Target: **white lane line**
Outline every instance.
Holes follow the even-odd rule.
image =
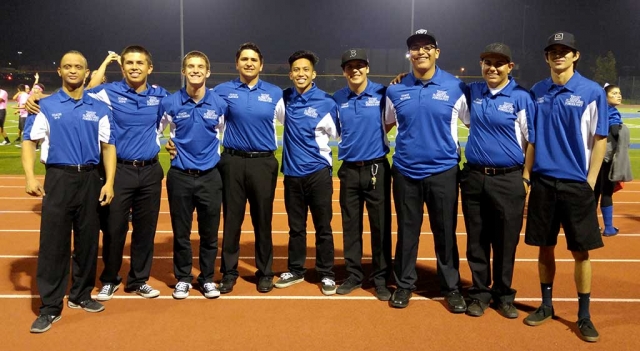
[[[376,297],[372,296],[343,296],[339,295],[327,296],[287,296],[265,295],[248,296],[234,295],[224,295],[214,300],[359,300],[374,301],[380,303]],[[590,302],[611,303],[640,303],[640,299],[630,298],[597,298],[591,297]],[[40,295],[6,294],[0,294],[0,299],[39,299]],[[438,297],[430,298],[419,296],[414,295],[410,301],[443,301],[444,297]],[[112,300],[141,300],[141,297],[134,295],[128,296],[114,295]],[[535,297],[519,297],[514,300],[517,302],[540,302],[542,299]],[[576,302],[578,298],[564,298],[553,296],[553,302]],[[162,295],[153,299],[156,300],[174,300],[172,296],[168,295]],[[186,298],[190,300],[205,300],[204,296],[193,295]],[[91,295],[94,298],[98,295]]]
[[[640,263],[640,259],[591,259],[590,262],[605,263]],[[0,259],[36,259],[38,255],[0,255]],[[416,261],[431,262],[436,262],[436,257],[426,257],[422,258],[418,257]],[[515,262],[538,262],[537,258],[523,258],[521,259],[517,258]],[[153,259],[164,260],[172,260],[174,256],[154,256]],[[556,259],[556,262],[567,263],[573,263],[574,259]],[[240,256],[239,260],[254,260],[255,256]],[[289,258],[282,256],[273,257],[274,260],[286,260]],[[316,258],[312,256],[307,256],[306,261],[315,261]],[[367,261],[372,260],[372,257],[363,257],[362,259]],[[344,260],[344,257],[335,257],[334,260]],[[460,261],[467,261],[467,258],[460,258]],[[130,259],[130,256],[123,256],[124,259]],[[198,256],[193,256],[192,259],[197,260]],[[102,256],[98,256],[99,259],[102,259]]]

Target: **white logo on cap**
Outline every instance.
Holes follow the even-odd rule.
[[[428,34],[428,31],[425,29],[420,29],[416,31],[415,34]]]
[[[563,40],[563,33],[556,33],[554,37],[554,40],[558,41],[559,40]]]
[[[356,56],[356,50],[350,50],[350,57],[352,58]]]

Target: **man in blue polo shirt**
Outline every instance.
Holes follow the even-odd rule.
[[[240,77],[217,86],[213,90],[227,102],[229,109],[225,116],[224,147],[219,167],[223,182],[224,223],[221,262],[222,279],[219,290],[223,293],[231,292],[239,275],[238,268],[241,228],[244,219],[247,201],[249,202],[251,219],[255,235],[255,254],[257,285],[257,291],[264,293],[271,291],[273,287],[273,251],[272,228],[273,205],[278,175],[278,162],[275,157],[277,146],[275,121],[284,115],[284,104],[282,98],[282,89],[258,78],[263,66],[263,56],[258,46],[253,43],[243,43],[236,53],[236,67]]]
[[[39,315],[30,328],[32,333],[43,333],[50,329],[51,324],[60,320],[69,274],[69,257],[72,256],[72,286],[69,294],[68,307],[82,309],[89,312],[100,312],[104,310],[104,306],[90,297],[95,284],[99,237],[99,222],[98,207],[110,204],[114,194],[113,189],[116,159],[114,132],[111,112],[106,105],[84,94],[83,82],[88,71],[86,59],[80,52],[70,51],[61,58],[58,73],[62,78],[62,88],[56,93],[40,101],[40,113],[27,117],[23,138],[22,161],[26,177],[26,192],[33,196],[43,196],[40,239],[36,280],[42,303]],[[41,161],[47,169],[44,186],[35,178],[34,167],[36,143],[43,138]],[[102,185],[97,169],[102,150],[107,181]],[[71,230],[73,226],[73,255],[71,255]]]
[[[406,39],[413,71],[403,78],[400,83],[389,87],[386,92],[385,123],[390,126],[397,124],[396,148],[393,157],[393,192],[398,224],[398,237],[394,267],[395,278],[398,288],[391,297],[390,306],[402,309],[407,306],[417,279],[416,266],[419,239],[423,220],[423,207],[426,202],[436,250],[438,276],[440,280],[440,287],[450,311],[456,313],[466,312],[466,304],[460,292],[459,259],[456,237],[458,194],[459,148],[457,130],[457,120],[468,121],[468,109],[465,83],[437,67],[436,62],[440,53],[434,34],[422,29]]]
[[[552,289],[555,273],[555,248],[560,227],[564,229],[567,245],[575,261],[574,277],[579,299],[578,321],[577,326],[582,339],[589,342],[596,342],[600,338],[590,318],[589,307],[592,275],[588,251],[604,246],[598,226],[596,205],[593,191],[604,156],[608,131],[608,121],[606,96],[603,89],[596,83],[585,78],[576,71],[575,67],[580,57],[574,36],[566,32],[556,32],[549,37],[545,49],[545,60],[550,68],[551,77],[537,83],[532,89],[537,108],[535,123],[536,136],[535,155],[531,180],[532,187],[528,206],[525,243],[539,247],[538,265],[542,296],[542,305],[525,319],[525,323],[532,326],[540,325],[554,316],[552,301]]]
[[[467,258],[472,274],[473,285],[469,290],[469,296],[472,300],[465,313],[472,316],[482,316],[492,299],[497,306],[497,311],[507,318],[518,318],[518,311],[513,304],[516,291],[511,288],[516,250],[522,226],[524,207],[533,157],[533,149],[530,145],[534,140],[533,120],[535,113],[535,106],[528,90],[521,87],[509,75],[513,67],[510,48],[502,43],[493,43],[486,46],[480,57],[480,65],[484,82],[470,83],[470,125],[469,136],[465,151],[466,162],[461,172],[460,187],[467,237]],[[490,257],[493,249],[493,269]]]
[[[329,138],[336,138],[339,133],[337,122],[337,107],[330,95],[317,88],[313,80],[316,76],[315,66],[318,61],[317,55],[309,51],[298,51],[289,56],[290,71],[289,76],[295,87],[286,89],[283,94],[286,111],[284,123],[283,150],[284,195],[289,227],[288,260],[288,272],[282,274],[275,284],[276,288],[284,288],[304,281],[306,253],[306,228],[308,210],[310,210],[316,232],[316,271],[322,281],[322,292],[326,295],[335,294],[336,290],[333,268],[334,258],[334,246],[331,226],[333,181],[332,180],[332,153],[328,144]]]
[[[131,254],[131,264],[124,291],[135,293],[148,299],[159,296],[159,291],[147,284],[150,274],[153,257],[154,241],[160,206],[160,202],[164,173],[157,157],[160,147],[157,131],[157,118],[160,101],[168,94],[165,89],[147,84],[147,78],[153,69],[151,54],[142,46],[129,46],[119,55],[109,54],[88,85],[90,95],[108,104],[113,112],[116,138],[118,142],[117,155],[117,175],[114,186],[115,198],[109,207],[109,213],[103,238],[103,259],[105,267],[100,277],[103,286],[97,297],[99,301],[109,300],[120,285],[122,279],[119,275],[127,233],[129,229],[129,214],[132,213]],[[102,81],[107,64],[115,61],[120,63],[124,79],[120,81],[98,85]]]
[[[207,89],[205,83],[210,74],[210,63],[208,58],[203,52],[193,51],[185,55],[182,64],[182,72],[186,80],[186,86],[177,92],[163,99],[159,112],[160,120],[158,134],[162,134],[167,125],[170,125],[170,134],[178,152],[171,162],[171,167],[167,174],[167,189],[173,233],[173,251],[174,273],[178,282],[173,293],[173,298],[182,299],[188,297],[192,279],[192,253],[190,237],[193,218],[193,211],[197,209],[198,231],[200,237],[199,254],[200,274],[197,279],[205,298],[214,298],[221,295],[213,281],[218,244],[218,233],[222,195],[222,180],[216,166],[220,160],[219,149],[219,132],[222,128],[227,105],[217,94]]]
[[[343,52],[341,66],[348,86],[336,92],[333,96],[339,108],[339,120],[341,139],[338,150],[338,158],[343,161],[338,173],[340,180],[340,201],[342,216],[344,251],[346,269],[349,274],[348,278],[337,290],[337,294],[347,294],[360,287],[364,278],[362,259],[363,210],[366,203],[370,226],[372,255],[372,269],[369,280],[374,284],[376,297],[383,301],[388,301],[392,295],[386,285],[391,273],[391,225],[390,166],[386,156],[389,150],[383,116],[386,87],[368,80],[369,64],[366,51],[362,49],[350,49]]]

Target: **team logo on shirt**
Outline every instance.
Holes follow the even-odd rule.
[[[347,102],[343,103],[342,103],[340,107],[341,109],[346,108],[350,107],[349,106],[349,103]]]
[[[237,93],[229,93],[228,98],[231,99],[238,99],[239,97]]]
[[[215,110],[205,110],[207,111],[203,114],[203,118],[208,119],[218,119],[218,115]]]
[[[53,113],[52,116],[55,120],[56,118],[56,120],[61,118],[62,117],[62,113]]]
[[[473,102],[473,103],[478,104],[482,104],[483,100],[479,98],[476,98]]]
[[[584,101],[581,100],[581,96],[579,96],[571,95],[570,98],[566,99],[565,102],[565,106],[568,106],[581,107],[584,105]]]
[[[262,94],[258,97],[258,101],[265,102],[267,102],[271,103],[272,101],[272,99],[270,95],[268,94]]]
[[[161,100],[154,96],[150,96],[147,101],[147,106],[155,106],[159,105],[160,101]]]
[[[503,104],[497,107],[499,108],[496,108],[500,111],[505,112],[512,114],[514,113],[515,109],[513,105],[513,103],[507,102],[503,102]]]
[[[317,118],[318,116],[317,110],[311,107],[309,107],[304,110],[304,115],[314,118]]]
[[[191,115],[187,112],[184,111],[180,112],[175,116],[176,119],[189,118],[190,116]]]
[[[123,97],[119,96],[118,99],[118,103],[125,104],[129,101],[128,100],[126,97]]]
[[[449,96],[446,91],[437,90],[432,96],[432,99],[437,100],[443,101],[447,101],[449,100]]]
[[[374,97],[369,97],[367,101],[365,102],[365,106],[369,107],[376,106],[380,106],[380,101],[378,98]]]
[[[407,100],[411,98],[410,95],[411,94],[406,93],[408,94],[403,94],[400,96],[400,100],[402,101]]]
[[[98,117],[96,112],[94,111],[87,111],[83,114],[82,119],[86,121],[97,122],[99,121],[99,117]]]
[[[536,98],[538,99],[536,100],[538,104],[543,104],[545,101],[544,97],[538,97],[540,98]]]

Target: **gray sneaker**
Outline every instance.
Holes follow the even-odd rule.
[[[274,286],[277,288],[285,288],[290,286],[304,281],[304,277],[295,275],[293,273],[287,272],[280,275],[279,279],[275,282]]]
[[[173,298],[178,299],[184,299],[188,297],[189,295],[189,291],[192,286],[189,283],[185,282],[178,282],[175,287],[173,294],[172,293]]]
[[[145,298],[154,298],[160,295],[160,291],[155,289],[149,285],[148,284],[144,284],[136,289],[135,293]]]
[[[43,333],[49,330],[52,324],[62,319],[60,315],[39,315],[32,325],[30,329],[30,333]]]
[[[104,284],[102,288],[96,297],[96,300],[101,301],[107,301],[111,299],[116,291],[119,289],[120,285],[118,282],[118,284],[106,283],[108,284]]]
[[[202,289],[203,294],[206,298],[210,299],[219,297],[221,293],[216,286],[216,284],[212,282],[208,282],[203,284]]]
[[[68,302],[68,307],[74,309],[80,309],[80,308],[88,312],[95,313],[103,311],[106,308],[102,304],[93,299],[89,299],[79,302],[74,302],[70,300]]]
[[[323,294],[328,296],[336,294],[337,289],[335,281],[331,278],[330,277],[326,277],[321,280],[322,286],[321,290]]]

